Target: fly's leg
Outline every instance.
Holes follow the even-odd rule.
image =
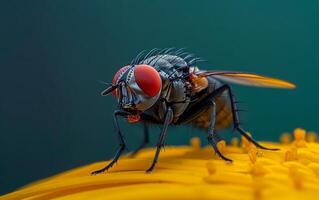
[[[189,122],[195,118],[203,112],[208,104],[210,104],[211,100],[216,96],[220,95],[224,92],[227,91],[230,99],[231,108],[233,120],[234,128],[236,130],[249,141],[255,145],[256,147],[267,150],[279,150],[275,148],[268,148],[261,145],[256,141],[253,139],[241,128],[238,114],[238,110],[234,99],[234,96],[231,89],[229,85],[223,85],[215,90],[211,93],[206,96],[203,100],[199,102],[194,106],[181,115],[178,121],[176,121],[180,124],[188,123]]]
[[[165,117],[165,118],[162,130],[160,134],[155,155],[152,163],[150,167],[146,172],[149,173],[153,171],[156,165],[160,152],[161,148],[163,147],[167,132],[167,129],[173,118],[173,112],[171,108],[169,106],[166,112]]]
[[[141,145],[134,151],[132,153],[130,156],[134,157],[138,152],[149,144],[149,129],[146,123],[143,124],[144,139]]]
[[[117,110],[113,112],[113,117],[115,128],[118,134],[119,138],[119,146],[117,150],[115,155],[110,163],[103,168],[99,170],[93,172],[90,174],[95,175],[101,173],[102,173],[110,168],[116,163],[120,156],[122,154],[126,147],[126,142],[125,144],[124,138],[121,132],[119,125],[117,116],[127,116],[128,114],[127,112],[119,110]]]
[[[223,90],[227,90],[227,92],[228,92],[231,104],[232,116],[233,117],[234,129],[235,129],[250,142],[251,142],[257,147],[261,149],[270,150],[278,150],[280,149],[274,148],[269,148],[265,147],[260,144],[247,134],[245,130],[241,128],[240,124],[239,117],[237,110],[238,110],[234,99],[234,96],[231,89],[229,85],[224,85],[220,88],[223,88]]]
[[[216,154],[221,158],[226,161],[231,162],[232,162],[232,160],[224,156],[219,150],[217,146],[217,142],[214,136],[215,136],[215,130],[214,132],[215,125],[216,107],[216,105],[214,101],[212,99],[211,103],[212,111],[211,113],[210,126],[208,130],[208,136],[207,138],[208,142],[213,148]]]

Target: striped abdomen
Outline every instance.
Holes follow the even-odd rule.
[[[229,102],[227,96],[223,95],[225,96],[220,96],[215,98],[216,108],[215,129],[222,129],[230,127],[232,123],[232,118],[231,107]],[[190,122],[194,126],[199,128],[208,129],[210,125],[211,111],[211,107],[207,105],[207,109],[206,109],[197,117]]]

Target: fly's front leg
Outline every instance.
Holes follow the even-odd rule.
[[[134,157],[138,152],[149,144],[149,129],[147,124],[145,122],[143,125],[144,138],[142,143],[136,150],[132,152],[131,156]]]
[[[209,144],[211,145],[218,156],[224,160],[230,162],[232,162],[232,160],[224,156],[219,150],[217,146],[217,142],[214,136],[215,132],[215,123],[216,109],[216,105],[214,101],[212,99],[211,104],[212,110],[210,120],[210,126],[208,130],[208,135],[207,139]]]
[[[171,108],[169,107],[168,107],[165,115],[163,127],[158,140],[156,152],[152,163],[150,167],[146,172],[149,173],[153,171],[156,165],[160,152],[161,148],[163,147],[167,132],[167,129],[169,125],[172,121],[173,117],[173,112]]]
[[[90,174],[95,175],[101,173],[102,173],[110,168],[116,163],[118,159],[125,149],[126,148],[126,144],[124,140],[124,138],[121,132],[119,125],[117,116],[124,116],[124,117],[128,115],[129,113],[119,110],[115,110],[113,114],[113,118],[116,131],[118,133],[119,139],[119,145],[118,150],[117,150],[115,155],[110,163],[103,168],[99,170],[93,172]]]

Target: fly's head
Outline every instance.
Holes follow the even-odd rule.
[[[112,92],[117,99],[119,108],[132,113],[136,114],[144,111],[148,109],[155,104],[159,97],[161,92],[162,86],[162,82],[159,73],[152,67],[148,65],[139,65],[129,66],[129,65],[123,67],[117,71],[113,78],[112,85],[101,93],[103,97]]]

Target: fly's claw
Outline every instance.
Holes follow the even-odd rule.
[[[91,172],[91,175],[94,176],[101,173],[104,173],[105,170],[104,169],[102,170],[98,170]]]

